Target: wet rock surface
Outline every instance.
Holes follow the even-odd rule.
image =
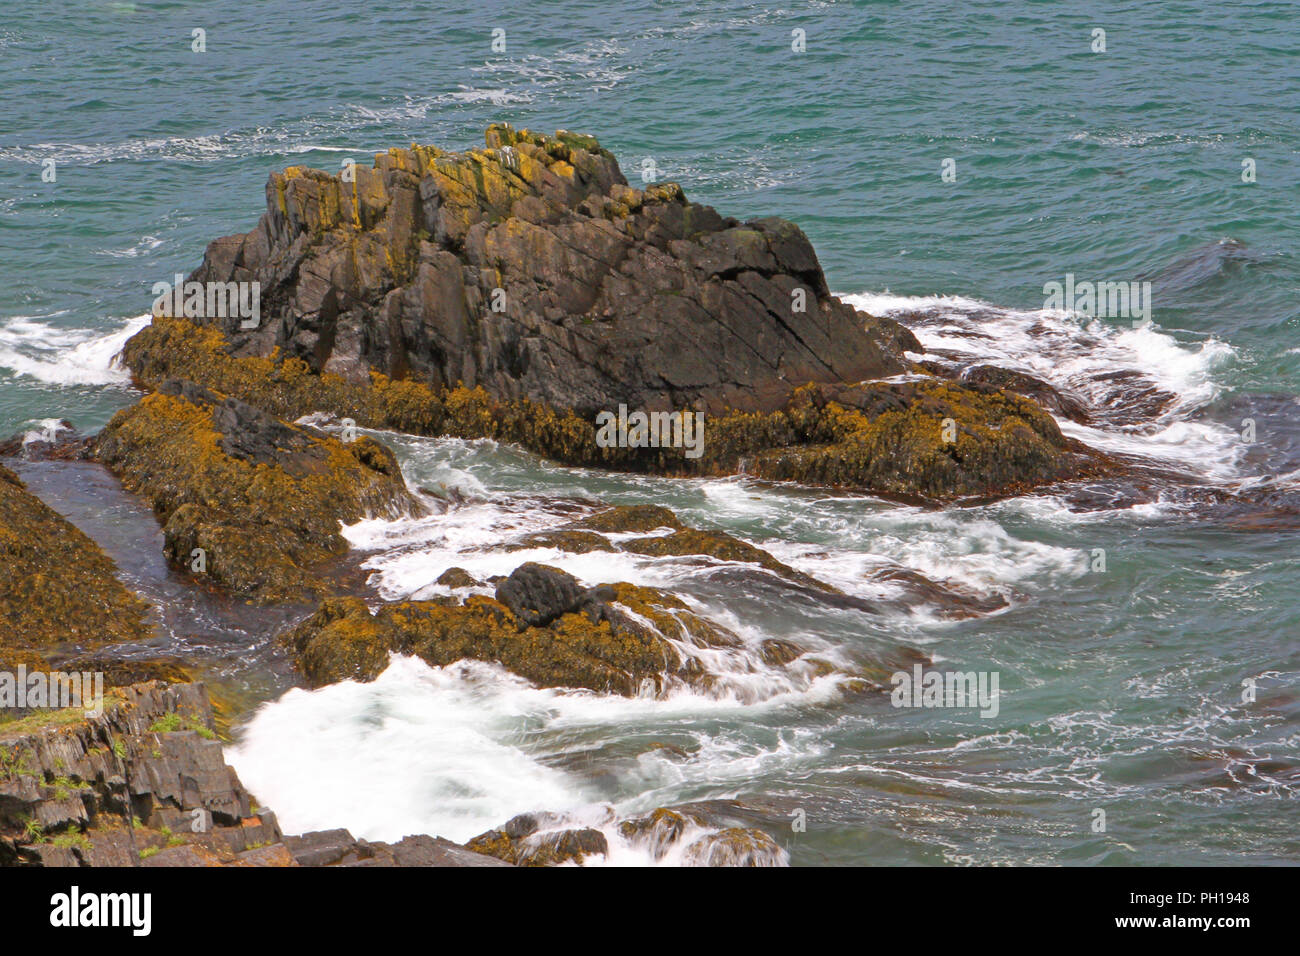
[[[563,819],[550,814],[523,814],[513,818],[500,828],[476,836],[467,842],[466,847],[475,852],[518,866],[554,866],[566,863],[580,863],[592,856],[607,856],[609,849],[607,838],[600,830],[590,827],[567,829],[554,826]]]
[[[576,814],[542,813],[523,814],[468,841],[465,847],[518,866],[552,866],[590,862],[602,858],[632,858],[642,862],[714,867],[769,867],[786,865],[789,855],[770,835],[743,818],[754,814],[732,800],[657,808],[649,813],[619,819],[612,807],[606,807],[603,814],[591,811]]]
[[[153,635],[146,618],[147,606],[119,580],[112,560],[86,535],[28,491],[24,483],[10,470],[0,465],[0,670],[12,670],[21,664],[38,669],[73,653],[107,643],[147,641]]]
[[[409,601],[382,605],[373,613],[360,598],[329,599],[312,615],[282,637],[313,687],[345,679],[372,680],[383,671],[392,652],[416,655],[436,667],[466,659],[494,662],[542,687],[569,687],[633,696],[647,689],[658,693],[675,681],[695,683],[708,679],[704,669],[683,648],[737,645],[737,636],[691,612],[685,603],[670,594],[625,583],[583,589],[571,575],[554,568],[528,563],[498,584],[498,599],[471,594],[462,605],[435,601]]]
[[[992,392],[1001,389],[1030,398],[1043,407],[1075,422],[1088,423],[1092,419],[1085,402],[1061,391],[1047,382],[1023,372],[989,365],[975,365],[963,370],[959,378],[962,383]]]
[[[93,443],[92,454],[118,476],[126,488],[148,498],[163,527],[165,553],[174,565],[202,582],[262,603],[293,600],[330,593],[319,573],[322,565],[348,550],[338,526],[370,516],[394,517],[423,513],[423,505],[407,490],[395,458],[387,448],[364,435],[346,443],[310,428],[291,425],[236,398],[225,396],[193,383],[175,380],[161,383],[159,390],[116,416]]]

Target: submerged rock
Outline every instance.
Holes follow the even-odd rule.
[[[716,833],[706,835],[685,848],[683,860],[687,865],[715,867],[770,867],[782,865],[784,852],[772,838],[762,831],[750,828],[729,828]]]
[[[29,492],[17,475],[0,465],[0,670],[13,671],[20,663],[41,670],[68,651],[69,644],[82,651],[108,643],[149,640],[153,635],[145,617],[149,607],[118,580],[114,563],[89,537]]]
[[[600,830],[589,827],[577,829],[542,829],[544,824],[552,822],[551,815],[524,814],[513,818],[500,828],[489,831],[471,839],[465,845],[469,850],[519,866],[539,867],[582,862],[592,856],[605,856],[609,853],[608,841]]]
[[[117,414],[94,442],[93,455],[119,477],[126,488],[148,498],[162,525],[166,555],[178,567],[201,580],[264,604],[326,594],[330,588],[320,576],[321,565],[348,550],[339,525],[372,516],[393,517],[423,513],[423,507],[407,489],[394,456],[387,448],[363,435],[345,443],[315,430],[286,423],[242,401],[188,382],[170,381],[136,405]]]
[[[506,550],[522,550],[543,547],[555,548],[572,553],[588,553],[594,551],[621,551],[653,557],[685,557],[697,555],[719,561],[753,564],[792,584],[830,594],[838,593],[835,588],[781,562],[768,552],[724,532],[686,527],[674,512],[664,506],[635,505],[631,506],[613,506],[555,529],[530,534],[506,546]],[[615,540],[606,534],[619,535]],[[670,530],[669,534],[655,533]]]

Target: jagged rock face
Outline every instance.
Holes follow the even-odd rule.
[[[200,854],[207,859],[249,863],[245,853],[281,837],[273,813],[253,811],[254,802],[224,760],[222,748],[213,731],[213,716],[205,689],[199,684],[167,685],[156,681],[119,688],[106,697],[102,715],[83,718],[80,711],[52,711],[0,726],[0,865],[131,866],[139,862],[164,863],[175,854]]]
[[[168,685],[161,681],[149,681],[112,690],[100,715],[86,718],[75,711],[44,711],[0,726],[0,866],[120,867],[299,866],[502,866],[508,864],[440,838],[414,834],[395,844],[361,841],[342,828],[284,837],[274,813],[260,807],[225,760],[207,693],[202,684]]]
[[[901,325],[867,316],[831,296],[812,246],[797,225],[773,217],[741,223],[688,200],[673,182],[630,188],[612,155],[590,137],[561,132],[551,137],[494,125],[486,133],[487,148],[458,154],[427,147],[389,150],[370,170],[354,166],[352,180],[296,166],[270,177],[266,212],[253,232],[213,241],[191,281],[261,283],[261,326],[244,331],[239,317],[195,319],[221,328],[239,355],[269,355],[276,349],[361,384],[372,370],[441,387],[482,386],[498,400],[526,398],[587,415],[625,403],[631,408],[768,411],[782,406],[792,388],[810,382],[853,382],[900,372],[902,348],[920,348]]]

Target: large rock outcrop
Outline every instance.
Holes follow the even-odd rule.
[[[261,324],[248,330],[239,316],[161,315],[126,344],[123,357],[140,385],[153,389],[169,378],[190,379],[291,419],[317,411],[407,433],[506,440],[566,464],[680,475],[747,474],[937,500],[1018,493],[1047,483],[1112,472],[1117,463],[1065,437],[1035,399],[1015,395],[1026,382],[936,375],[904,355],[922,347],[902,325],[857,312],[830,294],[813,250],[797,226],[770,218],[742,224],[686,200],[674,183],[629,188],[611,155],[590,138],[562,132],[552,137],[492,126],[487,148],[456,155],[425,146],[391,150],[348,178],[295,167],[270,178],[267,211],[253,232],[214,241],[191,280],[204,283],[260,282]],[[622,409],[632,414],[703,413],[696,440],[626,431],[614,443],[598,434],[598,416]]]
[[[322,596],[330,590],[320,574],[323,564],[348,550],[339,525],[375,515],[390,518],[423,513],[423,505],[408,491],[394,456],[386,447],[362,434],[344,442],[316,430],[286,423],[242,401],[187,382],[169,381],[137,404],[118,413],[93,443],[91,453],[121,479],[126,488],[149,499],[163,527],[165,552],[176,567],[203,581],[262,603]]]
[[[613,156],[591,137],[561,132],[552,137],[495,125],[486,131],[486,148],[457,154],[419,145],[378,155],[373,169],[354,166],[349,177],[294,166],[270,177],[266,212],[251,233],[215,240],[191,281],[261,283],[260,327],[244,330],[242,317],[198,319],[219,326],[241,355],[269,355],[273,349],[362,384],[371,370],[440,387],[482,386],[498,400],[525,398],[584,414],[617,407],[770,410],[781,405],[793,387],[808,382],[856,381],[903,371],[897,346],[911,337],[892,321],[871,319],[831,296],[814,250],[796,224],[770,217],[743,223],[688,200],[675,182],[630,188]]]

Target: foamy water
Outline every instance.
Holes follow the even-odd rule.
[[[46,321],[57,316],[16,316],[0,324],[0,368],[45,383],[56,385],[120,385],[130,382],[130,373],[117,359],[127,340],[151,322],[147,314],[130,319],[119,329],[107,334],[98,334],[87,329],[65,328]]]
[[[630,815],[698,797],[741,793],[752,779],[792,775],[828,756],[825,732],[777,733],[758,746],[738,727],[783,713],[842,712],[847,702],[835,680],[762,666],[757,649],[765,638],[796,636],[811,652],[849,667],[865,647],[887,647],[890,633],[945,659],[952,653],[943,636],[954,627],[932,606],[887,604],[907,587],[879,573],[900,568],[976,597],[1003,597],[1013,609],[1085,582],[1094,530],[1068,544],[1057,535],[1024,534],[1024,523],[1067,533],[1120,520],[1161,520],[1160,503],[1078,515],[1050,494],[973,508],[936,510],[884,504],[862,495],[816,494],[741,478],[702,480],[614,476],[529,462],[495,443],[381,435],[397,447],[410,483],[455,491],[446,512],[419,519],[363,521],[343,529],[353,548],[365,553],[372,584],[386,601],[494,591],[488,580],[531,560],[560,567],[588,586],[625,581],[667,590],[742,638],[742,647],[703,655],[724,680],[707,694],[682,686],[635,699],[535,688],[491,665],[466,662],[442,669],[397,656],[379,680],[365,685],[347,682],[312,692],[295,690],[261,708],[229,755],[247,784],[278,811],[289,830],[341,825],[374,840],[425,831],[463,840],[522,812],[553,811],[552,828],[590,826],[606,834],[611,852],[593,865],[675,865],[688,861],[683,845],[660,851],[624,840],[616,824]],[[1224,428],[1185,421],[1218,394],[1214,371],[1234,353],[1220,342],[1183,343],[1156,329],[1116,329],[1054,313],[1001,310],[972,300],[861,295],[847,298],[863,311],[904,316],[929,352],[1029,371],[1102,411],[1119,399],[1104,377],[1119,366],[1173,396],[1156,418],[1135,424],[1081,426],[1062,420],[1063,430],[1097,446],[1151,458],[1225,481],[1240,477]],[[793,567],[866,602],[885,601],[879,613],[775,610],[758,616],[715,580],[730,570],[767,576],[760,568],[697,558],[659,558],[605,551],[578,554],[551,547],[506,550],[526,535],[557,528],[604,506],[591,500],[666,503],[692,524],[726,527]],[[690,745],[686,760],[659,749],[629,754],[628,743],[658,729]],[[598,784],[574,767],[594,749],[618,779]],[[456,590],[434,582],[453,566],[486,583]],[[955,781],[909,770],[919,787],[953,786]],[[981,748],[978,735],[958,749]],[[1015,737],[993,734],[999,747]],[[612,547],[628,535],[607,535]]]
[[[1137,382],[1170,394],[1172,399],[1160,414],[1130,425],[1083,425],[1056,416],[1064,433],[1105,451],[1161,460],[1198,472],[1207,479],[1224,482],[1240,477],[1237,465],[1245,450],[1239,433],[1223,424],[1187,421],[1187,416],[1214,400],[1222,392],[1214,373],[1235,359],[1236,350],[1213,337],[1187,344],[1153,325],[1127,327],[1080,314],[1047,309],[1027,310],[1005,309],[962,296],[902,296],[866,293],[842,296],[845,301],[867,314],[898,318],[910,327],[927,351],[921,358],[955,359],[965,364],[987,363],[1028,373],[1083,401],[1103,420],[1108,412],[1127,413],[1137,398]],[[1116,373],[1127,373],[1132,379],[1116,381]]]

